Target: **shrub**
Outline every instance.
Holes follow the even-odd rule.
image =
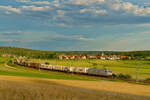
[[[9,59],[9,63],[12,63],[14,61],[10,60]]]
[[[117,78],[124,78],[124,75],[121,73],[117,75]]]
[[[49,62],[45,62],[46,65],[49,65]]]
[[[132,78],[131,75],[127,74],[123,74],[121,73],[117,75],[117,78],[122,79],[131,79]]]
[[[150,83],[150,78],[146,78],[145,81],[149,81]]]
[[[114,78],[118,77],[117,76],[117,75],[113,73],[112,76]]]
[[[127,79],[131,79],[132,78],[131,75],[127,74],[125,75]]]

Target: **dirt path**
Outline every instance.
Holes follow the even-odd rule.
[[[134,84],[119,82],[103,81],[85,81],[69,80],[64,80],[48,79],[32,78],[23,77],[9,76],[0,76],[0,80],[9,80],[16,81],[27,82],[31,82],[39,80],[43,80],[48,82],[49,81],[54,82],[65,85],[70,86],[85,88],[97,90],[101,90],[113,92],[124,93],[130,94],[141,95],[146,96],[150,96],[150,86],[142,85]]]

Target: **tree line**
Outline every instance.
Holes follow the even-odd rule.
[[[53,51],[49,52],[51,51],[46,51],[34,50],[21,48],[11,47],[0,47],[0,55],[5,54],[10,54],[18,56],[25,56],[30,58],[45,59],[53,59],[58,58],[58,56],[57,52],[51,52]]]
[[[22,48],[10,47],[0,47],[0,55],[5,54],[12,54],[18,56],[26,56],[31,58],[44,59],[54,59],[58,58],[59,55],[90,55],[88,54],[100,56],[102,53],[103,52],[106,54],[104,55],[116,55],[127,56],[136,57],[145,58],[150,57],[150,51],[46,51],[36,50]]]

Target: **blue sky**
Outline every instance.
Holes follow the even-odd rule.
[[[59,51],[64,50],[66,51],[71,50],[76,51],[83,50],[81,51],[90,50],[123,50],[150,50],[150,45],[149,47],[150,39],[150,1],[148,0],[0,0],[0,46],[11,46],[27,48],[45,50],[57,50]]]

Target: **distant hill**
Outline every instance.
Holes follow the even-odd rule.
[[[51,58],[57,58],[57,53],[55,52],[47,51],[35,50],[22,48],[10,47],[0,47],[0,55],[5,54],[11,54],[19,56],[25,56],[33,58],[46,58],[44,59]]]
[[[101,55],[102,52],[103,52],[107,55],[121,55],[125,56],[140,57],[144,58],[146,57],[150,57],[150,51],[146,50],[144,51],[47,51],[35,50],[22,48],[10,47],[0,47],[0,54],[13,54],[19,56],[25,56],[35,58],[42,58],[40,59],[44,58],[42,59],[46,58],[44,59],[51,58],[56,58],[60,55],[85,55],[89,54],[94,55]]]

